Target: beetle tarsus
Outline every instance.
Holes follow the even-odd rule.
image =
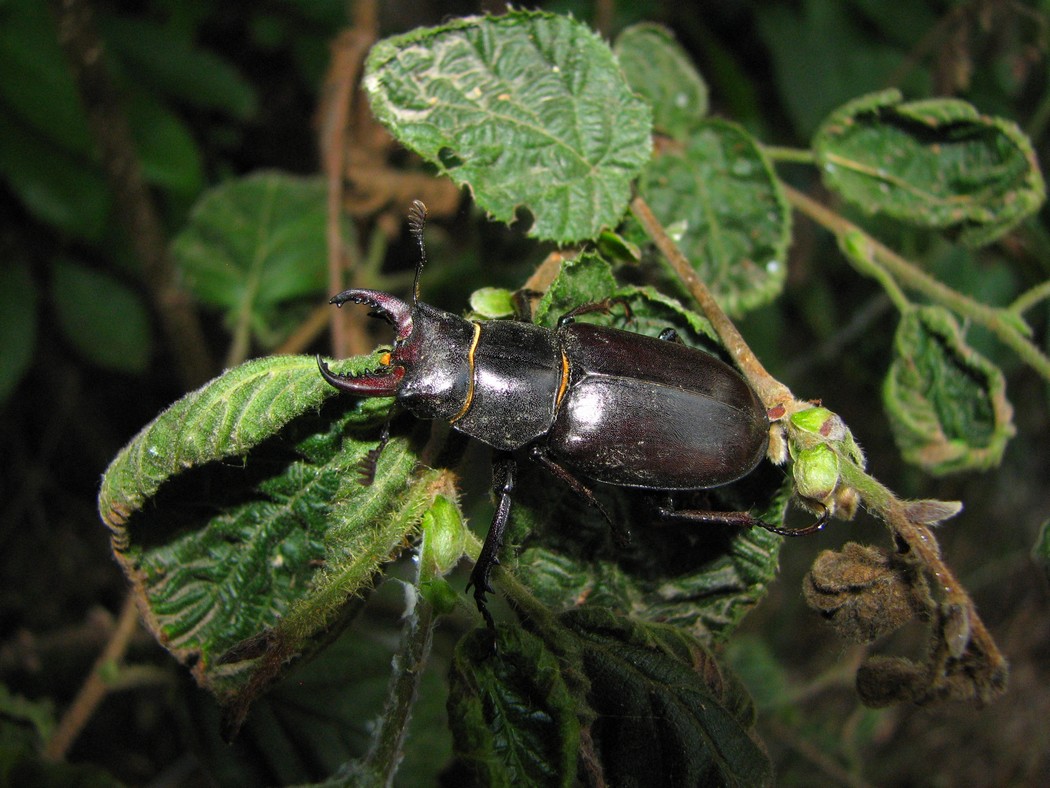
[[[811,535],[823,529],[829,520],[830,516],[830,510],[823,503],[816,502],[822,507],[823,511],[820,517],[811,525],[800,528],[782,528],[774,526],[758,521],[759,525],[767,530],[780,535],[790,537]]]

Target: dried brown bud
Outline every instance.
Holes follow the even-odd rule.
[[[867,643],[894,631],[918,615],[925,616],[931,603],[928,588],[923,577],[894,556],[878,548],[848,542],[840,552],[824,551],[817,558],[803,582],[803,591],[808,605],[822,614],[837,630],[843,638],[852,642]]]

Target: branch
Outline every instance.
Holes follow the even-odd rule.
[[[786,195],[793,206],[841,240],[852,234],[863,235],[873,259],[893,277],[899,285],[923,294],[933,301],[951,309],[961,316],[985,327],[992,332],[1006,345],[1011,348],[1030,366],[1050,381],[1050,359],[1025,336],[1031,331],[1020,317],[1018,308],[1001,309],[988,306],[952,289],[919,269],[906,259],[868,235],[864,230],[801,192],[783,183]],[[1038,300],[1046,294],[1038,291],[1029,297]],[[871,271],[861,271],[868,276]],[[1020,305],[1026,307],[1027,301]]]
[[[126,114],[106,67],[104,45],[94,25],[94,12],[88,0],[51,0],[56,20],[58,40],[67,58],[88,117],[89,125],[100,153],[102,166],[114,198],[117,216],[142,267],[144,281],[158,315],[167,344],[175,358],[183,385],[189,389],[197,387],[212,376],[215,369],[207,351],[203,332],[189,295],[179,286],[176,269],[168,253],[166,236],[151,194],[146,185]]]
[[[105,674],[121,663],[138,625],[138,614],[132,594],[128,593],[116,625],[105,648],[97,659],[74,700],[63,716],[49,740],[45,743],[43,754],[47,760],[61,761],[72,744],[110,690],[110,682],[105,678]]]

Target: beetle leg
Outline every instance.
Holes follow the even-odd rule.
[[[482,549],[471,573],[467,589],[473,587],[475,602],[489,629],[495,631],[494,621],[491,614],[487,609],[486,594],[494,591],[489,582],[491,569],[500,563],[498,554],[502,545],[504,534],[509,517],[516,474],[516,461],[511,454],[501,453],[493,459],[493,489],[498,499],[496,510]]]
[[[831,514],[826,506],[822,515],[816,522],[806,527],[794,529],[775,526],[756,518],[747,511],[728,512],[697,510],[675,510],[670,502],[657,508],[659,515],[666,519],[674,519],[711,524],[727,525],[742,528],[759,527],[782,536],[803,536],[815,533],[825,526]]]
[[[575,493],[586,500],[590,505],[597,509],[610,525],[617,541],[622,547],[630,543],[630,532],[624,525],[613,519],[605,508],[590,489],[565,468],[554,461],[544,452],[542,447],[537,445],[532,448],[530,452],[531,458],[539,463],[553,475],[566,484]]]
[[[378,445],[367,452],[360,462],[358,469],[360,482],[364,486],[371,486],[375,480],[377,464],[382,452],[390,439],[391,425],[395,415],[395,409],[392,409],[385,422],[380,433]]]
[[[618,304],[623,305],[625,312],[625,319],[630,320],[632,316],[632,312],[626,298],[624,297],[610,297],[597,301],[577,306],[561,316],[558,321],[557,327],[561,328],[573,322],[577,316],[590,313],[597,312],[606,313],[610,312],[613,305]]]
[[[527,322],[531,323],[533,318],[532,301],[537,299],[542,296],[542,292],[532,289],[524,288],[518,290],[511,294],[511,302],[515,319],[523,322]]]

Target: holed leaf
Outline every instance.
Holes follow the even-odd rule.
[[[993,467],[998,464],[1007,443],[1014,433],[1011,407],[1005,396],[1005,380],[997,367],[966,344],[959,327],[949,312],[938,306],[915,308],[903,315],[895,337],[895,357],[883,385],[883,399],[896,441],[905,459],[935,474]]]
[[[785,196],[767,158],[751,136],[740,126],[720,120],[707,120],[698,125],[682,146],[668,145],[645,171],[640,190],[663,226],[682,222],[686,229],[678,244],[726,312],[737,316],[772,300],[782,289],[786,276],[786,257],[792,217]]]
[[[981,115],[970,105],[957,99],[934,99],[903,103],[898,91],[890,90],[858,98],[832,113],[816,133],[813,144],[827,186],[841,193],[848,201],[870,213],[883,213],[901,221],[928,228],[957,230],[964,242],[975,245],[991,242],[1039,208],[1045,197],[1045,186],[1031,143],[1015,124],[1003,119]]]
[[[531,236],[567,243],[596,236],[601,228],[617,224],[628,206],[631,183],[650,157],[651,114],[647,104],[632,93],[607,45],[586,26],[567,17],[535,12],[513,12],[500,16],[459,19],[435,28],[423,28],[377,43],[366,62],[365,86],[375,113],[397,139],[449,175],[456,183],[469,185],[478,204],[498,220],[510,223],[521,206],[532,214]]]
[[[706,116],[708,109],[708,93],[707,86],[683,48],[678,44],[670,30],[659,25],[644,23],[627,28],[617,38],[614,49],[630,86],[648,101],[653,110],[654,129],[680,140],[686,139],[694,127]]]
[[[115,554],[133,583],[147,623],[157,638],[180,659],[192,665],[197,679],[241,718],[251,698],[293,658],[336,622],[348,598],[368,588],[375,573],[417,525],[432,496],[434,471],[412,477],[417,457],[406,438],[393,438],[382,454],[375,484],[366,487],[359,482],[359,462],[374,446],[375,431],[390,401],[330,398],[334,391],[319,377],[313,358],[273,357],[253,361],[230,370],[172,405],[139,433],[115,459],[103,478],[98,510],[112,533]],[[371,364],[360,358],[350,368],[358,372]]]
[[[298,178],[278,173],[261,173],[220,185],[207,193],[197,202],[188,223],[172,243],[172,253],[190,289],[203,301],[226,310],[228,324],[243,335],[252,334],[264,347],[272,346],[280,339],[282,309],[295,299],[320,293],[326,286],[326,202],[324,181],[317,178]]]

